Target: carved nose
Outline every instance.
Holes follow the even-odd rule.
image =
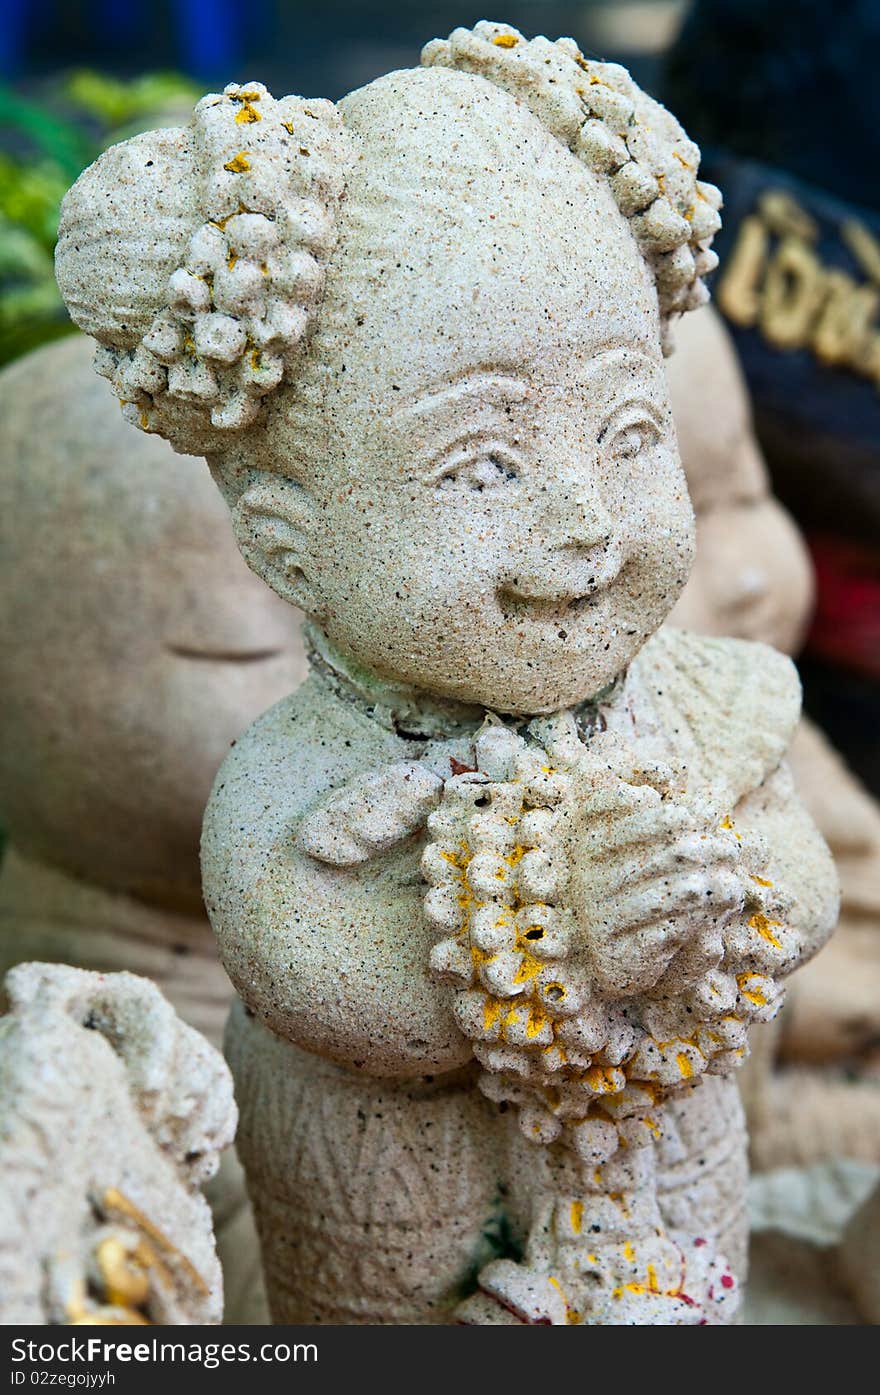
[[[743,569],[736,577],[731,587],[731,602],[736,605],[744,605],[762,599],[768,594],[770,587],[769,578],[765,570],[759,567],[749,567]]]
[[[570,491],[565,499],[559,501],[556,511],[556,525],[552,533],[554,545],[558,547],[575,547],[583,549],[593,548],[609,541],[614,533],[614,519],[598,498],[596,490],[581,483]]]

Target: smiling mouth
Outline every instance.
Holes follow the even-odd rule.
[[[247,651],[218,649],[214,650],[207,649],[203,650],[188,646],[171,644],[166,646],[169,652],[179,657],[197,661],[221,663],[251,664],[278,657],[283,651],[279,648],[266,648]]]
[[[603,593],[620,578],[625,569],[625,561],[617,546],[602,548],[602,555],[590,559],[584,558],[568,572],[569,586],[555,590],[542,588],[539,581],[532,592],[522,588],[519,577],[514,577],[497,588],[496,597],[505,620],[513,621],[524,620],[551,625],[558,625],[566,620],[570,623],[600,602]]]
[[[583,592],[527,593],[513,586],[500,586],[496,593],[499,604],[505,619],[510,620],[525,619],[553,624],[566,620],[570,622],[599,602],[601,595],[620,574],[619,567],[605,569],[604,573],[586,578]]]
[[[574,596],[533,596],[503,588],[497,591],[499,603],[506,620],[526,619],[557,623],[567,619],[571,621],[597,601],[600,588],[595,588],[586,594]]]

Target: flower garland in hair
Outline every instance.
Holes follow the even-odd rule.
[[[655,281],[666,350],[671,317],[700,305],[709,298],[702,278],[715,268],[718,260],[710,244],[720,225],[721,194],[716,187],[697,179],[700,151],[664,107],[641,91],[623,67],[586,58],[572,38],[527,40],[513,27],[482,20],[471,30],[457,28],[447,40],[432,40],[422,51],[421,63],[478,74],[526,104],[543,125],[607,183],[633,233]]]
[[[336,241],[335,212],[343,190],[347,145],[340,114],[332,102],[288,97],[276,102],[262,84],[250,83],[205,96],[196,106],[193,119],[198,154],[195,175],[202,221],[191,236],[183,264],[170,275],[166,304],[135,349],[98,348],[95,366],[113,382],[128,420],[152,432],[175,402],[205,407],[215,428],[235,431],[254,421],[262,399],[278,385],[299,353],[322,294],[326,264]]]

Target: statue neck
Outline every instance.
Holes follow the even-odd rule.
[[[313,669],[334,687],[340,697],[358,707],[381,725],[403,737],[428,740],[454,737],[475,732],[483,723],[486,713],[483,707],[436,696],[414,686],[382,679],[341,653],[313,622],[307,621],[302,628],[309,660]]]
[[[332,686],[340,698],[353,704],[371,718],[395,734],[412,739],[441,740],[473,735],[485,722],[487,709],[477,704],[469,704],[436,696],[414,686],[382,679],[340,652],[313,621],[306,621],[302,628],[309,660],[313,670]],[[607,703],[623,681],[625,674],[616,678],[599,693],[584,700],[574,710],[576,717],[585,719],[587,726],[598,703]],[[525,724],[530,720],[528,714],[519,719]]]

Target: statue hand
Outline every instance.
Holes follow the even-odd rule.
[[[722,931],[732,911],[742,905],[743,889],[737,866],[740,856],[740,841],[707,804],[673,790],[672,772],[659,767],[627,766],[619,748],[614,761],[596,761],[597,752],[580,765],[577,796],[567,830],[571,875],[567,899],[575,914],[593,980],[602,991],[617,997],[648,991],[669,975],[678,991],[723,958]]]
[[[298,835],[298,844],[310,857],[333,866],[355,866],[383,853],[419,830],[438,801],[443,787],[443,780],[424,765],[416,762],[397,762],[354,778],[322,800],[319,805],[305,816]]]

